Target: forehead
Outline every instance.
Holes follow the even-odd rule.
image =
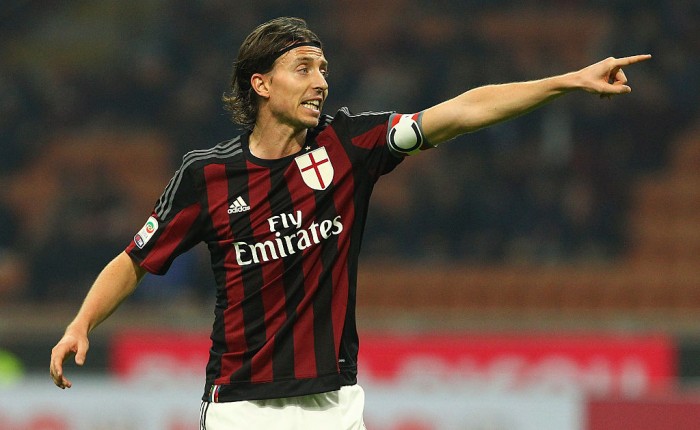
[[[322,49],[314,46],[301,46],[284,53],[280,58],[276,59],[279,64],[289,64],[305,62],[318,62],[322,65],[327,65],[328,63],[323,53]]]

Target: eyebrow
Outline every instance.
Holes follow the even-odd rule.
[[[322,57],[318,57],[304,56],[303,57],[299,57],[294,60],[293,64],[297,65],[303,63],[314,62],[318,60],[322,63],[322,65],[327,67],[329,62]]]

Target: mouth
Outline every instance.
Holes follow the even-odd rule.
[[[301,105],[315,112],[320,112],[321,108],[321,101],[319,100],[309,100],[301,103]]]

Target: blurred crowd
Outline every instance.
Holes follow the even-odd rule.
[[[279,15],[302,16],[322,39],[330,67],[330,96],[324,111],[330,114],[343,105],[356,112],[374,110],[418,111],[478,85],[536,78],[577,69],[610,55],[654,54],[653,60],[628,70],[633,94],[605,101],[587,94],[572,94],[524,117],[465,136],[406,161],[399,169],[379,181],[367,226],[362,257],[426,264],[436,260],[467,264],[523,263],[550,264],[611,260],[625,251],[625,220],[631,181],[663,167],[668,144],[698,113],[700,90],[700,4],[696,1],[511,1],[403,0],[338,2],[265,0],[234,2],[219,0],[183,1],[172,0],[39,2],[27,0],[7,0],[0,9],[0,300],[78,300],[99,270],[125,246],[147,218],[154,203],[186,151],[211,146],[240,132],[222,109],[221,94],[228,89],[232,61],[243,38],[260,22]],[[210,295],[206,251],[201,247],[179,259],[165,278],[149,277],[137,294],[142,300],[183,299]]]

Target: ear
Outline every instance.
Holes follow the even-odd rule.
[[[251,86],[254,91],[260,96],[264,98],[269,98],[269,78],[265,75],[258,73],[256,73],[251,76]]]

